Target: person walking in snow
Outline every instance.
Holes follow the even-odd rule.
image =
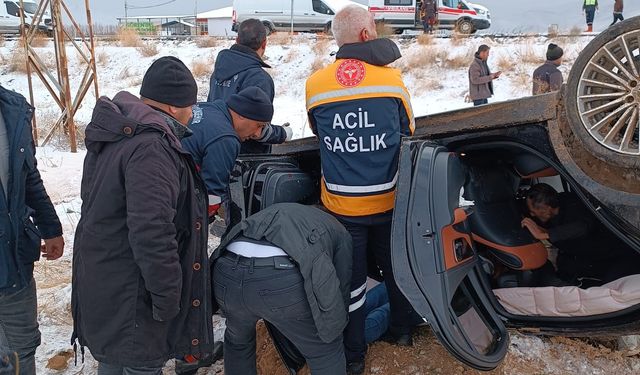
[[[72,312],[74,320],[72,343],[89,348],[93,357],[99,362],[98,375],[134,374],[159,375],[166,361],[172,357],[199,356],[213,351],[212,306],[207,247],[207,199],[206,188],[190,155],[182,148],[180,140],[191,133],[187,127],[192,115],[192,107],[197,101],[197,84],[192,74],[182,61],[174,57],[162,57],[154,62],[144,75],[139,98],[127,92],[120,92],[111,99],[103,97],[98,100],[86,132],[86,155],[81,186],[82,207],[74,241],[72,292]]]
[[[248,87],[258,87],[266,93],[272,103],[275,96],[275,89],[273,79],[264,69],[271,67],[262,60],[267,46],[267,36],[265,27],[261,21],[256,19],[247,19],[238,25],[238,33],[235,44],[228,49],[223,50],[218,54],[210,81],[210,89],[207,101],[212,102],[219,99],[226,100],[232,95],[236,94]],[[281,126],[272,124],[265,126],[262,136],[257,139],[250,139],[243,142],[240,154],[270,154],[272,144],[279,144],[292,139],[292,131],[288,123]]]
[[[584,13],[586,17],[587,28],[586,32],[593,32],[593,25],[595,14],[598,9],[598,0],[584,0],[583,6],[582,8]]]
[[[488,98],[494,95],[493,81],[501,76],[501,72],[492,73],[489,68],[487,62],[490,52],[490,47],[486,45],[482,45],[478,48],[473,61],[469,68],[469,96],[475,106],[486,104],[488,103]]]
[[[610,26],[612,26],[618,21],[624,21],[623,12],[623,0],[614,0],[613,21]]]
[[[424,33],[432,34],[434,25],[437,23],[438,15],[438,11],[437,0],[424,0],[421,5],[421,18],[423,25],[424,29]]]
[[[38,261],[42,252],[46,260],[55,260],[63,256],[64,246],[62,227],[53,205],[46,191],[37,166],[32,128],[33,109],[23,96],[0,86],[0,302],[0,354],[18,354],[17,366],[13,355],[9,355],[12,363],[0,364],[0,374],[11,366],[14,374],[18,368],[21,375],[36,375],[35,353],[42,340],[38,326],[36,284],[33,276],[34,262]]]
[[[537,95],[560,90],[563,83],[563,78],[562,74],[558,68],[562,63],[563,51],[560,47],[552,43],[548,47],[546,55],[546,62],[535,70],[533,74],[533,87],[532,91],[533,95]]]

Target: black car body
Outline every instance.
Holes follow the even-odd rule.
[[[640,333],[640,301],[605,313],[558,316],[510,313],[495,297],[496,281],[491,277],[497,264],[515,274],[526,273],[546,261],[546,247],[520,226],[521,216],[515,204],[520,188],[542,181],[555,183],[558,189],[579,199],[601,227],[619,240],[630,263],[640,254],[640,145],[637,138],[640,102],[640,76],[623,87],[630,91],[617,100],[614,94],[583,87],[601,79],[600,86],[613,90],[624,85],[609,82],[611,72],[637,74],[640,69],[640,19],[634,18],[595,39],[576,62],[568,83],[561,92],[417,118],[415,136],[404,139],[401,150],[392,237],[392,257],[397,283],[414,308],[429,324],[444,346],[460,361],[474,368],[488,370],[496,367],[505,356],[508,348],[508,327],[551,335],[582,336],[605,336]],[[274,147],[272,155],[241,156],[234,171],[231,187],[234,221],[275,203],[284,201],[314,204],[319,202],[320,165],[318,143],[315,138],[306,138]],[[293,371],[301,364],[300,357],[287,341],[271,328],[277,347]],[[607,54],[619,57],[599,73],[588,73],[590,62],[597,58],[605,66],[601,54]],[[597,131],[604,127],[606,135],[587,140],[583,129]],[[622,37],[622,45],[638,53],[613,49],[610,44]],[[632,47],[625,38],[628,34],[636,39]],[[596,126],[587,126],[579,121],[596,121]]]

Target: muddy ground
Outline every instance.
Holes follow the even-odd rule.
[[[386,343],[375,343],[369,349],[367,357],[365,374],[385,375],[390,374],[406,375],[415,374],[457,374],[473,375],[477,374],[508,375],[541,374],[640,374],[640,360],[634,353],[615,350],[615,340],[603,340],[598,343],[566,338],[543,338],[512,332],[509,352],[501,366],[490,372],[482,372],[466,367],[452,357],[438,342],[429,328],[425,326],[414,337],[414,346],[409,348],[393,346]],[[257,359],[259,374],[278,375],[288,375],[271,342],[263,325],[258,325]],[[310,375],[309,371],[305,368],[298,375]]]

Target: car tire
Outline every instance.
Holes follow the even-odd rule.
[[[640,143],[638,139],[638,123],[640,119],[640,55],[635,56],[634,51],[640,47],[640,17],[633,17],[608,29],[592,40],[580,54],[572,67],[567,83],[565,101],[568,125],[585,150],[600,160],[608,164],[625,168],[640,168]]]
[[[333,23],[329,22],[324,26],[324,33],[330,36],[332,36],[332,24]]]
[[[474,26],[470,19],[462,19],[457,22],[455,27],[455,31],[461,34],[466,35],[470,35],[474,33],[476,31]]]

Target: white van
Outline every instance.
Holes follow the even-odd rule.
[[[261,20],[267,29],[268,33],[276,31],[289,31],[291,27],[291,0],[263,0],[259,1],[251,0],[234,0],[233,7],[233,23],[232,30],[237,32],[237,26],[243,21],[247,19],[253,18]],[[347,0],[296,0],[294,3],[293,15],[294,31],[330,31],[332,19],[338,11],[348,5],[354,4],[366,8],[364,5]]]
[[[487,29],[491,26],[490,12],[486,7],[463,0],[438,0],[438,19],[440,28],[453,29],[463,34],[470,34],[474,33],[478,30]],[[420,12],[421,0],[369,0],[369,11],[375,14],[376,21],[383,22],[397,31],[401,32],[406,29],[422,29],[422,24],[420,18]]]
[[[0,33],[19,33],[21,24],[20,11],[20,0],[5,0],[0,6]],[[27,25],[31,24],[33,17],[38,8],[38,3],[34,1],[23,1],[24,6],[25,22]],[[46,11],[38,26],[40,30],[49,34],[53,33],[51,17]]]

